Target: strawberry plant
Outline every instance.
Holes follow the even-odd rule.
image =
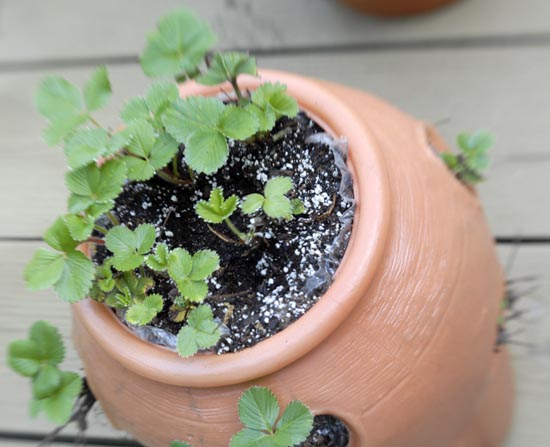
[[[178,338],[178,351],[183,357],[214,345],[219,338],[218,326],[207,304],[201,304],[208,294],[208,279],[219,267],[219,257],[213,250],[205,249],[192,254],[183,247],[169,248],[165,243],[157,243],[157,230],[152,224],[143,224],[134,229],[122,225],[113,211],[115,201],[128,182],[144,181],[156,177],[172,184],[192,187],[197,175],[214,173],[226,163],[230,153],[228,140],[247,140],[271,129],[278,118],[298,114],[297,102],[285,93],[285,85],[265,83],[250,95],[238,88],[239,75],[257,75],[255,59],[245,53],[233,52],[208,53],[215,38],[208,26],[184,9],[160,19],[156,32],[150,35],[141,59],[141,65],[146,75],[153,77],[171,75],[181,82],[192,78],[208,86],[227,82],[234,88],[235,100],[223,101],[217,98],[194,97],[180,98],[176,84],[163,80],[154,82],[142,96],[136,96],[125,103],[120,114],[125,126],[116,131],[102,125],[91,115],[107,103],[112,93],[107,67],[98,67],[82,90],[63,78],[51,75],[42,82],[36,96],[37,109],[50,121],[44,136],[49,145],[63,144],[69,170],[64,179],[70,194],[66,214],[56,220],[43,237],[52,250],[40,248],[25,270],[25,281],[31,289],[38,290],[53,286],[63,300],[73,303],[88,297],[124,311],[129,324],[147,325],[164,309],[168,297],[153,292],[156,275],[167,275],[181,293],[177,300],[179,318],[185,320]],[[228,217],[237,209],[238,199],[235,195],[225,199],[220,188],[213,188],[209,201],[198,201],[196,211],[209,223],[225,222],[242,243],[250,243],[254,235],[240,232]],[[269,216],[288,218],[291,214],[290,202],[283,194],[271,195],[267,193],[263,206]],[[100,246],[107,254],[101,263],[95,262],[80,251],[82,245],[88,246],[93,254]],[[182,146],[187,173],[180,172],[178,154]]]
[[[474,185],[484,180],[482,173],[489,165],[489,160],[487,152],[493,144],[493,138],[489,133],[480,131],[472,134],[462,133],[457,136],[457,143],[460,153],[456,154],[445,152],[441,153],[440,156],[449,169],[454,173],[457,178],[466,184]]]

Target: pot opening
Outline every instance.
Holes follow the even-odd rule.
[[[260,75],[262,81],[282,82],[288,86],[288,93],[297,99],[301,109],[334,138],[345,135],[349,145],[349,169],[354,179],[353,189],[357,204],[349,243],[333,281],[316,305],[282,331],[247,349],[218,356],[206,354],[183,359],[173,352],[143,341],[130,332],[110,310],[95,301],[87,300],[75,305],[75,314],[79,325],[83,323],[99,344],[124,366],[141,375],[155,380],[175,385],[211,387],[245,382],[281,369],[313,349],[342,324],[361,298],[375,273],[385,246],[389,215],[387,178],[384,171],[383,159],[372,137],[358,115],[330,90],[315,81],[286,73],[263,71]],[[216,95],[220,90],[193,84],[181,88],[182,95]],[[252,90],[260,83],[257,78],[243,78],[243,88]]]

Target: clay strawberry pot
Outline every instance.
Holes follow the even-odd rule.
[[[351,431],[351,447],[445,447],[500,446],[509,425],[513,398],[512,376],[506,351],[495,352],[496,324],[504,289],[503,275],[478,197],[454,178],[430,147],[434,144],[443,149],[436,133],[425,125],[364,92],[283,72],[263,71],[261,79],[283,82],[305,111],[334,136],[345,136],[349,143],[349,165],[353,174],[357,208],[349,246],[331,287],[312,309],[282,332],[240,352],[222,355],[202,354],[186,360],[164,348],[140,340],[129,331],[108,308],[89,299],[73,306],[75,340],[91,387],[114,426],[125,430],[148,447],[166,447],[173,438],[188,441],[194,446],[222,447],[240,427],[236,404],[242,392],[254,384],[270,386],[283,404],[300,398],[317,414],[331,414],[343,420]],[[192,85],[181,88],[181,94],[216,94],[220,88]],[[251,78],[241,81],[244,88],[253,89],[259,81]]]
[[[417,14],[429,11],[443,6],[455,0],[339,0],[343,3],[354,8],[355,9],[367,14],[382,16],[397,16]]]

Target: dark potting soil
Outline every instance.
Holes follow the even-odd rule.
[[[330,415],[319,415],[314,418],[313,428],[307,439],[303,443],[299,444],[299,447],[347,447],[349,442],[349,431],[342,421]]]
[[[250,142],[229,141],[230,151],[228,163],[213,175],[198,175],[193,185],[175,185],[155,177],[149,181],[128,183],[117,200],[114,212],[120,221],[132,229],[143,223],[153,224],[157,229],[157,241],[166,243],[170,248],[183,247],[192,253],[202,249],[214,249],[220,255],[220,268],[212,277],[209,284],[210,293],[205,302],[212,307],[215,317],[222,323],[222,337],[215,349],[216,353],[234,352],[250,346],[282,330],[309,310],[328,287],[347,245],[353,210],[353,200],[339,195],[343,175],[336,163],[334,149],[325,142],[306,142],[307,138],[324,131],[302,112],[294,119],[280,119],[270,135]],[[248,217],[238,210],[231,218],[241,231],[254,228],[258,236],[248,245],[224,241],[214,231],[226,238],[236,241],[236,236],[223,224],[209,226],[196,215],[194,208],[199,200],[208,198],[213,187],[223,187],[225,197],[235,193],[239,198],[254,192],[262,192],[266,181],[277,176],[290,176],[295,186],[288,196],[300,198],[304,203],[306,212],[289,221],[269,219],[260,212]],[[183,324],[171,321],[169,308],[178,292],[173,281],[148,271],[156,282],[150,293],[160,293],[165,299],[164,309],[150,325],[177,334]],[[96,257],[104,257],[105,253],[98,249]],[[180,165],[179,172],[186,173],[186,168]],[[180,147],[180,160],[184,154]]]

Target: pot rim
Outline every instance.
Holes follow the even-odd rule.
[[[129,330],[106,305],[87,299],[73,305],[74,315],[101,347],[126,368],[142,376],[152,380],[178,386],[197,387],[225,386],[254,380],[283,368],[309,353],[342,324],[360,299],[364,296],[376,271],[386,243],[390,218],[388,181],[382,155],[376,145],[374,138],[355,112],[331,91],[331,84],[281,71],[262,70],[259,78],[244,76],[239,80],[242,88],[253,89],[262,81],[281,82],[286,84],[290,95],[294,96],[303,110],[333,137],[346,136],[349,151],[348,162],[353,178],[356,207],[350,240],[344,256],[329,288],[318,301],[301,317],[279,333],[239,352],[219,355],[205,353],[182,359],[176,352],[140,339]],[[180,95],[198,94],[211,95],[220,91],[220,86],[210,87],[190,83],[180,86]]]

